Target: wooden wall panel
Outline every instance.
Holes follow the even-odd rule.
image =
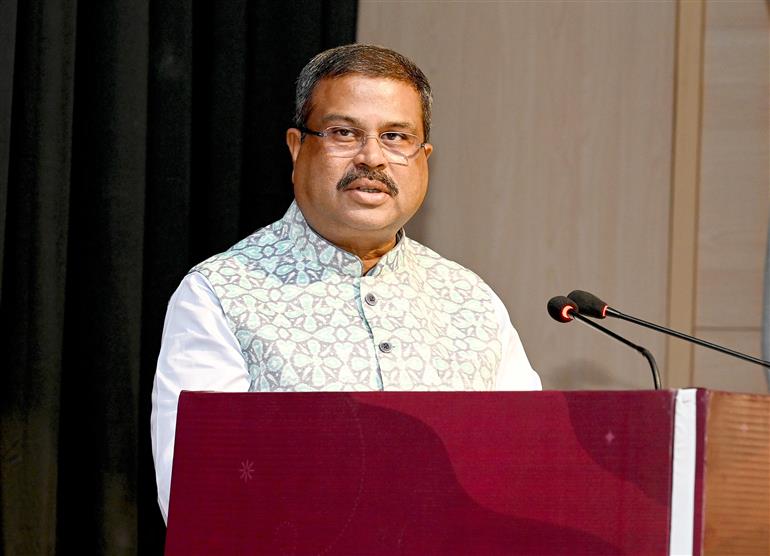
[[[546,316],[546,300],[577,287],[595,291],[618,308],[656,322],[666,322],[674,55],[676,7],[673,2],[604,2],[426,3],[361,1],[359,13],[358,41],[383,44],[409,55],[426,71],[434,87],[435,101],[431,190],[420,216],[407,228],[410,235],[476,271],[494,287],[506,304],[533,363],[548,388],[647,388],[651,383],[645,361],[629,349],[578,324],[559,325]],[[665,359],[665,340],[651,332],[607,323],[652,350],[662,364]]]
[[[770,193],[770,88],[770,46],[767,3],[762,0],[743,2],[708,2],[707,7],[704,79],[703,149],[700,206],[700,242],[697,327],[758,327],[761,323],[762,280]]]
[[[770,46],[769,5],[763,0],[738,2],[707,1],[705,37],[703,119],[699,220],[696,334],[759,357],[764,262],[770,200]],[[722,355],[705,352],[697,355],[693,382],[702,386],[752,392],[767,392],[762,368],[724,360]],[[732,371],[733,377],[719,375],[717,370]]]
[[[735,359],[726,355],[705,349],[697,348],[695,352],[694,361],[696,371],[694,382],[699,386],[720,390],[736,392],[752,392],[761,393],[766,392],[766,381],[762,367]],[[761,339],[759,329],[735,330],[718,329],[714,331],[700,330],[697,335],[704,340],[724,345],[732,349],[758,357]]]
[[[673,86],[676,93],[673,127],[673,162],[671,188],[670,243],[668,287],[668,327],[689,335],[695,334],[695,317],[698,241],[698,200],[700,180],[700,166],[702,123],[703,55],[705,8],[704,0],[677,2],[676,55],[676,66]],[[667,341],[666,382],[667,387],[683,387],[692,383],[694,345],[669,337]]]

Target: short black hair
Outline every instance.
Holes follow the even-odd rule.
[[[316,55],[301,71],[297,80],[295,106],[294,125],[300,128],[306,127],[308,117],[312,109],[312,94],[319,81],[325,78],[333,78],[353,74],[394,79],[408,83],[419,93],[421,99],[424,141],[428,141],[430,133],[432,98],[430,85],[425,75],[416,64],[404,56],[390,49],[375,45],[361,44],[351,44],[330,49]]]

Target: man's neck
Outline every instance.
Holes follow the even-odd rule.
[[[361,260],[363,268],[362,274],[365,274],[378,263],[381,258],[397,244],[398,233],[371,233],[367,234],[356,230],[347,230],[341,231],[333,228],[323,231],[314,225],[310,218],[303,214],[307,225],[317,234],[337,247],[356,256]]]
[[[380,259],[396,245],[396,238],[394,237],[391,241],[384,245],[375,247],[351,244],[336,244],[338,247],[355,255],[361,260],[363,268],[362,274],[365,274],[378,263]]]

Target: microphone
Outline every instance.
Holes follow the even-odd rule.
[[[547,309],[550,316],[559,322],[564,323],[572,321],[574,316],[578,313],[578,306],[574,301],[564,296],[555,296],[550,299],[547,304]]]
[[[623,313],[613,308],[593,294],[580,290],[575,290],[566,296],[576,304],[580,313],[595,318],[602,319],[609,316],[630,322],[716,351],[765,367],[770,369],[770,362],[738,352],[722,346],[652,323],[643,320]]]
[[[547,309],[550,316],[559,322],[564,323],[569,322],[575,319],[587,325],[604,333],[641,353],[649,363],[653,378],[654,388],[657,390],[661,388],[660,376],[656,361],[651,352],[642,346],[637,345],[623,337],[583,316],[580,312],[580,308],[573,298],[562,296],[555,296],[550,299],[547,304]]]
[[[607,304],[596,296],[588,292],[580,290],[574,290],[566,296],[577,305],[579,311],[586,316],[602,319],[606,317],[610,308]]]

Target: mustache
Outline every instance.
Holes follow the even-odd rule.
[[[392,178],[382,171],[365,167],[361,167],[352,169],[343,176],[338,182],[336,188],[339,191],[346,189],[352,182],[358,179],[363,178],[379,182],[386,186],[389,194],[394,197],[398,195],[399,189],[397,184]]]

